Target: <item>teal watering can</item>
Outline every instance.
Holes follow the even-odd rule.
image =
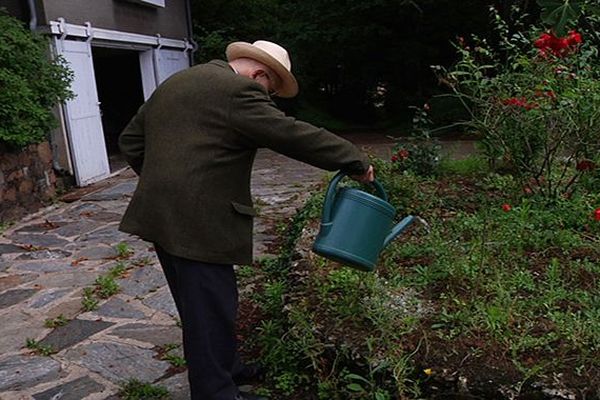
[[[396,212],[395,208],[387,202],[387,195],[380,183],[376,180],[372,183],[376,190],[377,196],[368,193],[358,189],[345,187],[338,190],[337,185],[346,175],[340,171],[331,181],[328,187],[323,207],[322,219],[319,232],[313,246],[313,251],[324,257],[364,271],[372,271],[375,267],[379,254],[386,246],[412,223],[415,217],[407,216],[399,223],[394,226],[393,222]]]

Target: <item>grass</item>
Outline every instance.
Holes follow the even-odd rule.
[[[1,222],[0,225],[0,234],[2,234],[8,229],[15,224],[11,221],[9,222]]]
[[[44,325],[47,328],[55,328],[57,327],[66,325],[69,321],[62,313],[55,318],[50,318],[45,320]]]
[[[133,250],[130,247],[128,243],[124,242],[119,242],[115,247],[116,252],[117,250],[118,258],[125,259],[123,258],[128,258],[133,254]]]
[[[173,344],[166,344],[158,349],[159,356],[161,360],[168,361],[173,367],[177,368],[181,368],[186,366],[186,362],[184,358],[174,352],[174,351],[181,347],[181,345],[172,343]]]
[[[82,306],[83,311],[93,311],[97,308],[101,299],[106,299],[118,293],[120,289],[117,279],[124,277],[127,271],[126,265],[122,262],[118,262],[114,267],[110,268],[108,272],[97,277],[93,287],[87,287],[83,289]]]
[[[261,267],[243,271],[240,280],[251,280],[259,290],[252,299],[260,310],[260,320],[243,324],[259,331],[252,352],[270,368],[266,390],[280,398],[359,399],[425,398],[436,396],[433,387],[456,392],[460,386],[459,375],[465,378],[474,394],[490,399],[501,384],[512,387],[522,394],[542,390],[529,384],[536,382],[549,390],[562,385],[590,395],[600,381],[600,221],[594,221],[591,214],[600,204],[600,193],[583,191],[569,200],[561,199],[549,202],[534,195],[524,196],[511,177],[487,172],[477,158],[443,163],[438,178],[419,178],[393,175],[393,171],[378,167],[379,175],[401,215],[412,213],[423,216],[432,226],[429,234],[414,227],[383,251],[377,271],[370,273],[359,272],[316,256],[294,259],[295,248],[307,249],[312,242],[301,235],[317,227],[320,201],[313,198],[282,234],[282,245],[278,259],[263,260]],[[511,204],[510,211],[503,211],[502,204]]]
[[[118,393],[119,398],[125,400],[161,400],[169,398],[169,392],[165,387],[151,384],[150,383],[142,382],[136,379],[131,379],[122,383],[121,383],[119,392]]]
[[[56,350],[54,349],[49,345],[44,345],[35,339],[27,338],[26,341],[26,348],[30,349],[31,350],[36,354],[38,354],[44,356],[49,356],[56,353]]]

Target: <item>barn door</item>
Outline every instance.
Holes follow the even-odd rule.
[[[158,83],[159,85],[161,83],[173,74],[190,66],[189,58],[187,52],[179,50],[157,49],[155,51],[156,63],[156,67]]]
[[[70,88],[76,97],[65,103],[65,113],[68,137],[76,181],[80,187],[102,179],[109,175],[110,171],[103,131],[92,57],[91,46],[89,42],[66,40],[56,42],[57,51],[68,63],[74,74],[74,79]]]

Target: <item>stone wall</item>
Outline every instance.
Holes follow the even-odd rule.
[[[26,213],[35,211],[55,196],[56,192],[56,178],[52,166],[52,153],[48,141],[43,143],[31,145],[19,152],[11,151],[0,145],[0,223],[10,221],[18,218]]]

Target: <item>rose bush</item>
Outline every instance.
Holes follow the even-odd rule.
[[[528,191],[550,198],[572,195],[581,179],[595,170],[600,150],[600,67],[597,45],[575,28],[562,37],[553,31],[536,27],[510,33],[507,25],[492,7],[492,12],[500,39],[497,45],[491,46],[484,40],[472,37],[473,45],[468,45],[463,38],[456,46],[461,60],[452,68],[434,67],[440,78],[461,102],[469,114],[470,120],[465,122],[481,139],[485,155],[492,166],[504,168],[514,175]]]

